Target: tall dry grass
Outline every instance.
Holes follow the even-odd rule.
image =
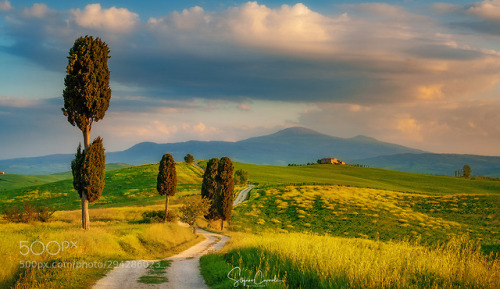
[[[147,209],[156,207],[128,207],[90,210],[91,222],[90,230],[86,231],[81,229],[81,212],[77,211],[56,212],[54,221],[46,223],[16,224],[0,222],[0,288],[7,288],[12,285],[18,288],[84,288],[97,279],[105,272],[124,260],[142,260],[163,259],[181,250],[199,239],[192,234],[191,230],[171,223],[141,224],[134,222],[141,218],[141,213]],[[49,268],[23,269],[28,264],[49,264],[53,262],[76,262],[80,264],[104,264],[105,268]],[[69,248],[62,249],[63,244],[69,244]],[[43,250],[43,246],[48,246],[48,250]],[[24,255],[20,253],[30,252]],[[51,255],[48,251],[55,253]],[[25,246],[30,247],[29,251]]]
[[[286,279],[286,284],[273,282],[272,287],[307,288],[500,288],[500,260],[483,255],[477,245],[464,236],[451,239],[446,245],[431,248],[408,242],[386,242],[295,233],[291,234],[265,234],[261,235],[235,234],[226,249],[233,265],[245,268],[245,277],[252,276],[260,269],[265,274],[264,278],[272,278],[276,275],[278,279]]]

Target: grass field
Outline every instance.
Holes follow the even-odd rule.
[[[338,185],[379,189],[391,191],[432,194],[498,194],[500,191],[500,181],[482,180],[474,180],[442,176],[438,176],[409,173],[380,169],[344,166],[322,165],[301,166],[295,167],[265,166],[238,163],[235,163],[235,169],[242,169],[249,172],[250,182],[266,185],[296,185],[307,184]]]
[[[232,229],[249,232],[312,232],[337,236],[362,238],[376,240],[419,240],[429,244],[445,243],[455,236],[467,234],[474,240],[480,240],[486,252],[498,250],[500,231],[499,212],[500,208],[498,195],[488,194],[459,194],[447,195],[403,193],[385,190],[338,186],[269,186],[252,190],[250,199],[237,207],[232,220]]]
[[[488,253],[500,251],[500,181],[474,180],[396,172],[387,170],[341,166],[318,165],[295,167],[261,166],[235,163],[235,168],[249,171],[250,181],[259,185],[251,192],[249,200],[234,209],[229,228],[237,232],[223,254],[213,254],[203,258],[202,269],[211,288],[229,288],[236,284],[226,276],[235,265],[242,268],[241,276],[253,276],[262,268],[264,279],[276,277],[287,282],[266,282],[266,288],[279,288],[332,288],[454,288],[458,287],[495,288],[498,283],[498,259]],[[166,224],[140,224],[141,213],[147,210],[163,208],[164,200],[156,191],[157,163],[114,170],[106,172],[106,186],[101,199],[90,207],[91,231],[85,232],[80,229],[80,201],[70,179],[0,191],[0,210],[26,202],[57,208],[54,220],[48,223],[22,224],[0,224],[0,235],[9,236],[0,240],[0,257],[12,264],[0,272],[0,288],[17,283],[16,288],[49,288],[60,282],[68,288],[83,284],[87,286],[100,277],[107,269],[63,270],[19,270],[19,261],[77,261],[92,262],[163,258],[172,253],[170,248],[195,241],[189,230]],[[174,208],[183,197],[200,193],[202,173],[194,167],[183,163],[177,163],[178,192],[171,202]],[[78,241],[78,249],[56,256],[31,256],[27,259],[19,253],[21,244],[33,244],[38,240],[44,244],[51,242]]]
[[[55,213],[54,220],[48,223],[16,224],[0,223],[0,258],[2,262],[0,269],[0,288],[63,288],[87,288],[120,262],[126,260],[143,260],[162,259],[181,251],[199,241],[201,237],[196,237],[189,228],[180,227],[175,224],[168,223],[152,224],[138,224],[144,210],[161,209],[163,204],[150,206],[111,208],[90,209],[91,227],[88,231],[81,230],[81,211],[60,211]],[[34,264],[35,268],[25,268]],[[72,268],[68,264],[74,264]]]
[[[24,187],[35,186],[58,181],[63,180],[71,179],[72,177],[71,172],[65,172],[48,175],[26,175],[10,174],[0,175],[0,192],[6,190],[18,189]],[[110,171],[127,167],[131,165],[115,163],[110,164],[106,164],[106,170]]]
[[[158,164],[152,164],[148,165],[136,166],[115,170],[107,171],[105,181],[105,188],[100,199],[90,206],[95,208],[106,207],[113,207],[146,204],[153,204],[163,199],[156,190],[156,179],[158,172]],[[79,197],[72,185],[72,179],[65,180],[39,185],[3,191],[0,194],[0,209],[4,207],[9,207],[13,205],[28,202],[49,207],[53,207],[58,210],[64,210],[77,209],[81,204]],[[178,163],[176,167],[178,179],[178,197],[183,195],[199,193],[201,181],[201,172],[194,167],[183,163]]]
[[[249,200],[235,208],[231,222],[231,230],[242,232],[234,235],[228,247],[220,254],[207,255],[201,259],[202,271],[208,284],[213,288],[243,287],[256,284],[239,279],[255,279],[267,288],[498,288],[500,284],[500,261],[497,255],[500,251],[500,182],[489,180],[474,180],[404,173],[377,169],[319,165],[296,167],[257,166],[237,163],[236,168],[248,171],[251,181],[260,185],[252,191]]]
[[[497,288],[500,283],[500,260],[484,256],[475,244],[466,238],[454,238],[444,245],[432,248],[405,242],[387,242],[314,235],[298,233],[285,234],[281,233],[268,233],[259,235],[251,234],[233,234],[230,243],[219,253],[203,256],[201,260],[201,271],[207,283],[212,289],[252,286],[259,285],[266,288],[309,288],[313,289],[326,288]]]

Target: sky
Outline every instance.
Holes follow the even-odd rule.
[[[346,138],[362,135],[431,152],[488,155],[500,156],[500,0],[468,1],[301,1],[148,1],[56,1],[0,0],[0,159],[35,156],[59,153],[73,153],[83,138],[78,128],[71,126],[62,114],[64,81],[69,50],[78,37],[88,35],[100,38],[110,46],[111,103],[104,119],[94,124],[91,137],[103,136],[106,151],[119,151],[143,141],[162,143],[195,140],[215,140],[234,141],[271,133],[291,126],[303,126],[327,134]]]

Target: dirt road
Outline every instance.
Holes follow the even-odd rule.
[[[210,252],[220,250],[230,238],[220,234],[208,232],[201,229],[197,229],[198,234],[202,234],[207,239],[178,254],[166,259],[172,261],[170,267],[168,267],[165,276],[168,281],[160,284],[146,284],[138,282],[141,277],[148,275],[148,270],[146,267],[159,260],[137,260],[124,262],[120,266],[116,267],[103,278],[97,282],[93,289],[132,289],[155,288],[197,289],[208,289],[200,273],[199,262],[200,257]],[[233,202],[233,206],[238,205],[248,198],[248,193],[256,186],[250,185],[241,191]]]
[[[233,202],[233,207],[241,203],[247,199],[248,197],[249,192],[256,186],[254,185],[249,185],[248,187],[239,192],[238,196],[236,198]]]
[[[160,288],[193,289],[204,288],[208,289],[200,273],[199,266],[199,260],[201,256],[213,251],[220,250],[230,237],[222,235],[208,232],[198,228],[198,233],[204,235],[207,239],[184,251],[167,259],[172,261],[172,262],[165,275],[168,281],[164,283],[156,284],[146,284],[138,282],[139,278],[147,275],[147,271],[146,267],[156,261],[141,260],[129,261],[124,263],[120,266],[116,267],[96,284],[92,289],[127,289]]]

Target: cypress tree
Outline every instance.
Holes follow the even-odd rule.
[[[217,215],[217,211],[215,201],[215,196],[217,189],[217,183],[216,178],[218,171],[219,158],[213,158],[208,161],[203,177],[203,180],[201,190],[201,194],[202,198],[209,200],[211,202],[211,206],[208,213],[205,217],[208,219],[214,219]]]
[[[194,158],[191,154],[187,154],[184,158],[185,162],[189,164],[192,164],[194,162]]]
[[[471,167],[468,165],[464,165],[463,170],[463,176],[466,178],[470,178],[471,174]]]
[[[161,196],[166,196],[165,211],[165,215],[166,217],[168,212],[169,198],[170,196],[174,196],[176,192],[177,180],[175,162],[173,157],[169,154],[164,154],[160,162],[159,167],[159,172],[157,178],[157,190]]]
[[[64,104],[62,110],[68,121],[71,125],[76,126],[82,131],[84,138],[84,150],[87,150],[89,146],[89,140],[92,124],[104,118],[106,110],[108,109],[111,96],[111,90],[109,86],[110,74],[107,64],[109,57],[109,49],[106,43],[99,38],[94,39],[91,35],[76,39],[73,46],[70,50],[68,59],[67,74],[64,80],[65,88],[63,92]]]
[[[105,159],[104,148],[102,142],[102,138],[97,137],[85,152],[81,150],[81,145],[79,145],[75,158],[72,162],[71,165],[73,177],[73,186],[82,200],[82,226],[84,229],[88,229],[90,223],[88,209],[88,203],[92,203],[98,200],[100,197],[104,188],[105,182]]]
[[[83,166],[81,159],[90,146],[89,140],[93,122],[96,122],[104,118],[105,113],[109,106],[111,95],[111,90],[109,86],[110,73],[107,64],[109,58],[109,49],[106,43],[99,38],[94,39],[91,35],[76,39],[73,46],[69,52],[67,71],[64,81],[65,87],[63,91],[64,105],[62,111],[71,125],[76,126],[83,132],[84,146],[83,152],[77,152],[74,165],[76,172],[76,180],[74,179],[75,188],[79,193],[81,197],[82,207],[82,228],[87,229],[89,224],[88,207],[89,197],[86,193],[91,192],[85,189],[81,189],[79,184],[83,181],[77,178],[82,174],[79,169]],[[95,172],[95,177],[99,176],[100,172]]]
[[[218,215],[221,220],[221,231],[223,228],[224,221],[229,220],[231,216],[232,211],[234,188],[233,173],[234,167],[229,157],[223,157],[219,162],[217,175],[216,179],[217,185],[217,192],[215,197],[216,207]]]

